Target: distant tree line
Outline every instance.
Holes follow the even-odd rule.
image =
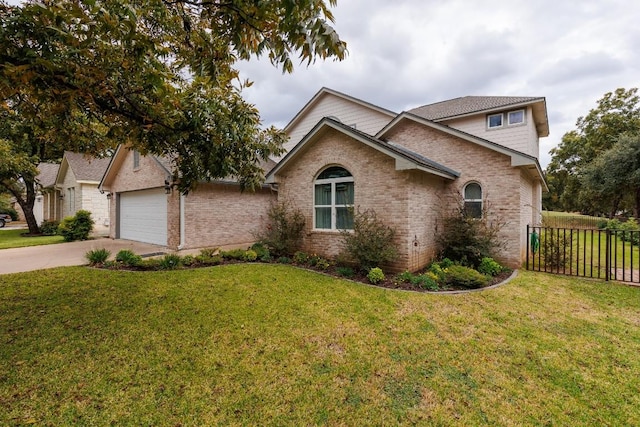
[[[551,150],[552,159],[545,172],[545,177],[550,191],[543,196],[543,207],[547,210],[577,212],[590,215],[612,217],[618,214],[638,216],[640,212],[640,99],[637,88],[626,89],[620,88],[612,92],[606,93],[589,112],[586,116],[577,118],[576,129],[566,133],[557,147]]]

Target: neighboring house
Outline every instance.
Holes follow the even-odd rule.
[[[454,209],[459,194],[468,209],[480,215],[485,207],[505,223],[500,236],[505,245],[497,258],[511,267],[520,266],[526,250],[526,224],[538,223],[541,206],[541,193],[546,188],[538,160],[539,138],[549,135],[545,99],[537,97],[466,97],[424,106],[398,114],[324,87],[302,109],[285,128],[291,139],[285,146],[287,153],[266,176],[266,183],[277,189],[277,199],[292,201],[307,218],[303,247],[307,251],[334,257],[341,249],[340,229],[351,228],[351,208],[374,209],[385,222],[395,228],[400,257],[391,268],[398,270],[421,268],[436,255],[435,236],[441,228],[441,213]],[[114,194],[118,203],[112,207],[111,237],[153,240],[133,234],[129,228],[147,228],[143,214],[128,220],[129,211],[164,212],[158,219],[158,230],[150,232],[158,243],[178,248],[249,244],[253,238],[250,231],[258,228],[274,195],[266,188],[254,195],[241,194],[235,184],[221,183],[201,185],[190,195],[164,194],[164,181],[170,178],[170,167],[155,159],[138,157],[139,166],[135,167],[135,153],[120,147],[102,181],[101,188]],[[155,197],[153,208],[141,197],[152,193]],[[132,208],[134,199],[139,208]]]
[[[58,170],[55,181],[55,188],[58,192],[59,208],[55,214],[59,213],[58,220],[68,216],[73,216],[79,210],[85,210],[91,212],[97,231],[109,226],[109,206],[110,202],[106,194],[99,190],[98,186],[110,162],[110,158],[94,158],[81,153],[65,152]]]
[[[39,173],[35,180],[38,184],[38,194],[35,201],[33,211],[38,226],[44,221],[60,221],[62,218],[62,206],[63,202],[60,191],[55,188],[56,179],[60,165],[53,163],[41,163],[37,166]]]
[[[139,241],[167,246],[176,249],[196,248],[210,246],[246,246],[255,241],[254,235],[261,225],[271,201],[275,200],[276,195],[267,185],[253,193],[249,192],[241,193],[238,184],[232,181],[220,180],[208,183],[201,183],[186,195],[181,195],[172,184],[171,163],[165,159],[152,156],[144,156],[121,145],[116,151],[100,185],[101,190],[109,192],[111,203],[111,221],[110,237]],[[262,168],[269,170],[276,163],[270,162]]]

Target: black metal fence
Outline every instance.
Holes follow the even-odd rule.
[[[549,227],[539,226],[527,226],[528,245],[526,266],[527,270],[619,281],[640,283],[640,231],[604,230]]]

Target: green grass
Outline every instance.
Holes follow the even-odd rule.
[[[26,237],[21,234],[29,232],[25,229],[12,229],[4,230],[0,229],[0,249],[16,248],[60,243],[64,242],[63,236],[48,236]]]
[[[72,267],[0,276],[0,425],[154,425],[158,426],[243,425],[640,425],[640,288],[526,272],[507,285],[489,291],[460,295],[415,294],[376,288],[281,265],[246,264],[182,271],[134,273]]]
[[[549,227],[581,228],[593,229],[597,229],[599,223],[606,219],[604,218],[591,216],[565,212],[547,211],[543,211],[542,214],[543,225]]]

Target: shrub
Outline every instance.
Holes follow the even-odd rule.
[[[182,265],[187,266],[192,266],[196,264],[196,260],[194,256],[192,255],[185,255],[181,260]]]
[[[242,249],[231,249],[233,250],[226,251],[222,251],[221,250],[220,255],[223,259],[230,260],[244,260],[245,253],[246,251]]]
[[[59,221],[43,221],[40,226],[40,232],[44,235],[49,236],[53,236],[58,234]]]
[[[395,235],[395,230],[385,224],[377,216],[374,210],[369,209],[362,212],[358,210],[354,213],[353,224],[353,230],[341,230],[341,234],[344,247],[343,253],[346,258],[352,259],[364,272],[392,261],[399,255],[393,242]]]
[[[204,254],[200,253],[202,254],[196,256],[195,258],[196,262],[197,262],[203,265],[218,265],[222,263],[223,259],[220,255],[212,255]]]
[[[396,280],[401,283],[411,283],[412,280],[414,276],[412,273],[407,270],[401,273],[396,276]]]
[[[450,260],[451,259],[445,257],[445,258],[440,261],[439,260],[439,264],[442,269],[446,269],[455,264],[454,263],[454,262]]]
[[[284,264],[289,264],[293,261],[288,257],[284,256],[282,256],[277,259],[278,264],[279,263]]]
[[[7,214],[11,217],[12,221],[18,221],[19,217],[17,211],[14,209],[10,207],[3,207],[1,208],[0,209],[0,214]]]
[[[67,242],[79,240],[87,240],[93,228],[94,222],[91,218],[91,213],[85,210],[79,210],[74,217],[65,217],[58,227],[58,234],[62,235]]]
[[[255,243],[249,248],[252,250],[256,253],[258,260],[259,258],[262,262],[266,259],[270,260],[271,258],[269,249],[262,244],[263,243],[257,242],[259,243]]]
[[[569,233],[564,233],[554,232],[554,230],[549,230],[542,234],[540,241],[540,247],[541,255],[544,261],[545,267],[557,270],[564,269],[570,261],[571,248],[573,243],[573,234],[570,230]]]
[[[159,260],[159,268],[165,270],[169,270],[177,268],[181,266],[182,262],[181,257],[175,254],[167,254]]]
[[[470,289],[480,288],[488,285],[490,278],[471,268],[460,265],[453,265],[446,270],[445,281],[445,285]]]
[[[206,258],[210,258],[216,255],[216,254],[219,250],[219,248],[204,248],[200,250],[200,255]]]
[[[293,260],[296,264],[306,264],[309,260],[309,255],[304,252],[300,251],[298,251],[294,253]]]
[[[439,290],[439,286],[436,280],[431,276],[427,274],[423,274],[421,275],[415,275],[411,278],[410,283],[422,289],[433,291]]]
[[[336,269],[336,273],[343,277],[350,278],[354,277],[355,274],[353,269],[349,267],[337,267]]]
[[[132,251],[128,249],[123,249],[116,254],[115,261],[129,267],[136,267],[141,265],[142,261],[142,257],[136,254]]]
[[[285,200],[276,203],[272,203],[267,213],[268,219],[268,223],[265,229],[257,233],[255,237],[263,243],[275,256],[288,256],[294,253],[301,243],[305,224],[305,219],[302,211],[294,207],[291,202]]]
[[[253,250],[249,249],[250,250],[245,251],[242,258],[244,261],[251,262],[256,261],[257,257],[257,253]]]
[[[484,257],[491,257],[493,252],[503,244],[498,239],[498,233],[505,224],[501,218],[491,215],[489,211],[489,203],[483,203],[483,210],[481,218],[470,217],[464,207],[464,199],[458,194],[458,207],[453,213],[444,214],[442,219],[443,225],[442,230],[437,234],[436,239],[442,258],[448,258],[460,264],[476,268]]]
[[[89,262],[90,265],[101,265],[105,263],[111,254],[111,252],[104,248],[96,249],[88,251],[85,255],[85,257]]]
[[[495,276],[503,271],[503,267],[493,259],[488,257],[486,257],[481,260],[477,270],[484,275]]]
[[[619,230],[623,231],[619,234],[624,242],[629,242],[633,245],[638,245],[639,241],[640,228],[635,218],[629,218],[628,220],[620,224]]]
[[[385,276],[382,270],[378,267],[375,267],[370,269],[368,274],[367,275],[368,280],[373,284],[377,284],[384,280]]]
[[[327,259],[320,257],[316,260],[315,267],[321,270],[325,270],[329,268],[331,264],[330,263]]]
[[[435,262],[430,265],[428,269],[428,272],[432,274],[436,277],[438,282],[444,282],[446,274],[446,270],[441,267],[440,263]]]

